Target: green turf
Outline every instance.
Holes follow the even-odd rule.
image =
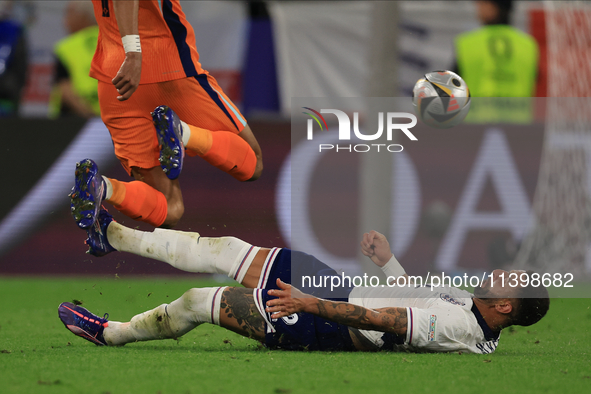
[[[86,279],[36,279],[0,278],[0,393],[332,393],[470,393],[591,393],[591,299],[554,299],[548,317],[530,328],[519,327],[503,332],[497,352],[491,355],[450,354],[338,353],[268,351],[256,342],[211,325],[203,325],[180,339],[129,344],[121,348],[99,348],[67,332],[57,317],[57,306],[64,301],[80,300],[94,313],[109,312],[112,320],[127,320],[135,314],[174,300],[189,288],[207,285],[203,282],[173,279],[147,280],[116,278]]]

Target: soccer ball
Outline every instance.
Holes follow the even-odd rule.
[[[463,79],[455,73],[450,71],[434,71],[427,74],[422,78],[417,81],[413,89],[413,104],[418,117],[425,123],[433,127],[440,128],[449,128],[457,125],[464,120],[468,113],[470,106],[471,96],[467,85]]]

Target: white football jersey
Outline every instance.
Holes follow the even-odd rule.
[[[498,344],[499,334],[493,333],[484,320],[472,300],[473,295],[466,291],[451,287],[441,287],[433,290],[429,287],[358,287],[353,289],[349,296],[349,302],[358,305],[372,309],[388,307],[405,307],[407,311],[407,332],[405,337],[382,332],[366,330],[358,330],[374,346],[380,349],[420,352],[446,352],[459,351],[485,354],[494,352]]]

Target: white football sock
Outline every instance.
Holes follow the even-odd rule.
[[[191,133],[190,127],[185,123],[186,122],[181,121],[182,131],[183,131],[182,136],[182,140],[183,146],[187,147],[185,146],[188,144]]]
[[[112,346],[119,346],[131,342],[163,339],[178,338],[203,323],[209,323],[219,325],[220,305],[221,297],[225,287],[217,287],[215,288],[193,288],[184,293],[183,296],[169,304],[163,304],[154,309],[135,316],[127,323],[109,321],[108,326],[104,330],[103,335],[106,342]]]
[[[241,283],[256,254],[261,249],[234,237],[222,237],[216,238],[202,237],[197,233],[176,231],[163,229],[156,229],[152,232],[145,232],[128,228],[112,221],[107,230],[107,238],[109,242],[116,250],[129,252],[165,262],[181,270],[191,272],[225,274]]]
[[[105,193],[105,200],[109,200],[111,197],[113,193],[113,189],[112,185],[110,181],[107,177],[103,176],[102,175],[103,180],[104,180],[106,192]]]

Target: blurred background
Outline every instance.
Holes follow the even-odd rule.
[[[591,272],[591,130],[589,126],[591,74],[591,10],[588,2],[568,1],[180,1],[186,16],[195,29],[200,61],[243,112],[262,147],[265,165],[263,177],[255,183],[240,183],[197,158],[187,159],[181,179],[186,210],[178,228],[212,236],[233,235],[260,246],[291,247],[290,162],[292,147],[292,97],[409,97],[416,80],[431,70],[453,69],[465,78],[475,97],[529,97],[526,102],[495,100],[500,117],[491,110],[474,112],[461,127],[434,132],[417,125],[420,143],[407,150],[396,167],[406,169],[403,180],[391,181],[401,189],[388,220],[402,224],[384,229],[409,274],[423,274],[427,271],[487,271],[517,263],[586,275]],[[83,59],[91,59],[97,30],[84,2],[0,0],[0,123],[2,176],[0,199],[0,275],[181,275],[165,264],[117,252],[99,259],[85,254],[84,235],[70,218],[68,193],[72,185],[74,164],[87,156],[98,162],[104,175],[124,180],[128,178],[115,157],[108,132],[100,120],[91,83],[84,80]],[[315,216],[311,208],[302,214],[311,215],[312,230],[329,259],[355,259],[359,252],[355,241],[341,244],[323,236],[339,225],[338,219]],[[511,26],[506,38],[480,41],[479,30]],[[352,240],[367,230],[356,212],[351,231]],[[343,179],[339,185],[357,190],[362,174]],[[117,220],[129,226],[152,230],[110,209]],[[321,164],[309,175],[308,184],[322,183]],[[76,35],[84,37],[76,51],[66,39]],[[478,82],[491,77],[497,91]]]

